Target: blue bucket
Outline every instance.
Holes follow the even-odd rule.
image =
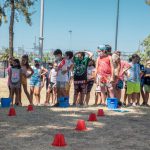
[[[108,109],[117,109],[118,107],[118,99],[116,98],[107,98],[107,103]]]
[[[59,107],[69,107],[70,106],[69,103],[69,97],[61,97],[58,99]]]
[[[12,98],[1,98],[1,107],[5,108],[6,107],[10,107],[11,99]]]

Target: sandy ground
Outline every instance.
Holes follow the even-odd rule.
[[[129,112],[125,113],[121,113],[108,110],[107,108],[103,108],[105,113],[105,117],[98,117],[98,122],[88,122],[88,117],[91,112],[96,112],[101,107],[75,108],[62,108],[40,107],[35,107],[33,112],[26,112],[26,106],[23,107],[16,107],[17,116],[13,117],[9,117],[7,116],[9,109],[7,108],[0,108],[0,150],[53,150],[57,149],[74,150],[133,150],[150,150],[150,129],[149,131],[150,123],[150,108],[139,107],[133,108],[128,108]],[[63,133],[65,137],[66,141],[68,145],[63,148],[58,148],[51,146],[55,133]],[[78,119],[82,119],[86,121],[86,125],[88,130],[84,132],[79,132],[75,130],[76,124]],[[2,98],[8,95],[5,79],[0,79],[0,94]],[[25,105],[29,104],[23,94],[23,104]],[[44,91],[43,89],[42,97],[44,102]],[[93,102],[94,97],[91,97],[91,105]]]

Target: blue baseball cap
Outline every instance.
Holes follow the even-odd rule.
[[[41,61],[41,59],[39,58],[34,58],[34,61],[37,61],[39,64]]]
[[[96,48],[98,48],[98,50],[103,50],[101,51],[106,50],[107,50],[106,45],[100,45]]]

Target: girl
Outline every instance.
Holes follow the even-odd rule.
[[[46,101],[45,100],[45,105],[49,105],[50,95],[52,98],[52,104],[55,104],[57,96],[56,84],[57,72],[58,67],[57,63],[54,63],[52,70],[50,71],[49,78],[50,82],[48,87]]]
[[[144,80],[144,84],[145,98],[143,104],[145,106],[149,106],[148,103],[150,91],[150,59],[148,62],[147,60],[145,71]]]
[[[112,56],[112,59],[114,67],[114,74],[115,80],[114,85],[115,97],[119,99],[118,100],[120,103],[121,95],[121,91],[123,88],[123,84],[125,72],[131,67],[130,64],[125,61],[120,60],[120,56],[119,55],[114,53]]]
[[[95,64],[94,60],[90,60],[88,64],[87,71],[87,89],[86,100],[85,98],[86,105],[88,105],[90,97],[90,93],[92,89],[94,83],[95,71]]]
[[[13,61],[13,65],[10,69],[9,75],[10,79],[10,92],[11,90],[10,96],[12,100],[12,106],[13,104],[14,93],[16,96],[16,102],[15,102],[16,104],[21,106],[21,103],[19,98],[19,94],[21,86],[21,68],[20,61],[18,59],[14,59]]]
[[[21,66],[22,70],[22,80],[21,81],[23,82],[21,82],[25,93],[31,105],[32,105],[32,103],[30,95],[27,89],[27,78],[30,78],[33,74],[34,73],[33,70],[30,66],[28,60],[29,62],[28,55],[23,55],[22,58]],[[20,99],[21,97],[21,91],[20,93]]]
[[[33,103],[33,94],[35,95],[36,103],[37,106],[40,105],[40,99],[41,83],[41,76],[45,75],[47,73],[47,69],[46,69],[40,65],[41,60],[39,58],[35,58],[34,61],[34,66],[32,68],[34,72],[30,79],[30,91],[31,103]]]
[[[16,58],[12,57],[9,57],[8,61],[9,65],[7,69],[8,77],[8,82],[7,83],[9,91],[9,98],[10,96],[11,91],[10,88],[10,75],[9,77],[10,73],[10,69],[13,65],[13,60]]]
[[[102,102],[101,95],[101,91],[99,83],[100,81],[98,80],[100,80],[98,76],[96,78],[96,84],[95,97],[95,102],[94,106],[97,106],[98,104],[98,100],[100,100],[100,106]]]

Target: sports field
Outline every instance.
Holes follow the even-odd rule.
[[[146,107],[136,107],[124,108],[124,110],[128,110],[130,112],[117,112],[111,111],[106,108],[104,108],[105,117],[97,117],[98,121],[96,122],[91,122],[87,121],[90,113],[97,113],[97,110],[101,107],[76,108],[72,107],[68,108],[55,108],[40,106],[42,107],[34,107],[34,112],[26,112],[26,105],[28,105],[28,101],[23,93],[23,103],[24,107],[16,107],[16,111],[17,115],[15,117],[11,117],[7,116],[9,109],[7,108],[0,108],[0,150],[53,150],[57,149],[76,150],[140,150],[150,150],[150,137],[149,139],[150,132],[149,128],[150,124],[150,108]],[[59,148],[51,146],[52,141],[53,143],[54,135],[58,133],[64,134],[67,146],[63,148],[61,147]],[[84,132],[80,132],[75,130],[76,124],[78,119],[84,119],[88,130]],[[6,79],[0,79],[0,97],[6,97],[8,94],[7,88]],[[42,103],[45,99],[45,92],[43,89],[42,94]],[[94,103],[94,97],[91,97],[90,105]],[[73,87],[70,92],[73,93]],[[91,94],[94,95],[94,89]],[[71,98],[72,101],[72,95]]]

